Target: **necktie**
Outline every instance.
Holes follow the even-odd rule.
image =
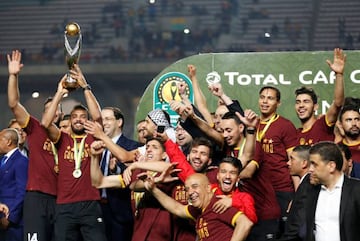
[[[108,174],[108,168],[106,167],[107,165],[107,158],[108,150],[106,149],[103,154],[102,159],[100,165],[101,170],[104,176],[107,176]],[[107,197],[106,189],[102,188],[104,189],[101,189],[100,194],[101,192],[101,198],[106,199]]]
[[[5,154],[1,159],[0,163],[0,167],[3,167],[1,166],[5,165],[5,160],[6,162],[7,157]]]
[[[107,162],[107,155],[108,151],[107,148],[103,154],[101,162],[101,167],[100,167],[102,172],[104,175],[105,177],[107,174],[107,170],[106,166]]]

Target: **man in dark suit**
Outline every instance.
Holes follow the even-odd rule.
[[[27,180],[28,162],[28,158],[23,155],[18,149],[19,135],[16,129],[8,128],[0,131],[0,155],[4,155],[1,159],[0,166],[0,201],[8,206],[9,210],[9,215],[0,214],[0,240],[5,241],[23,241],[23,205]]]
[[[101,205],[103,212],[104,220],[106,228],[107,237],[109,241],[115,241],[122,240],[124,241],[131,240],[133,227],[133,216],[131,206],[131,192],[129,188],[121,189],[109,189],[100,189],[101,199]],[[123,135],[122,131],[124,124],[124,117],[120,109],[113,107],[107,107],[102,109],[101,115],[105,134],[115,143],[126,150],[129,151],[133,150],[140,146],[140,144],[134,141],[129,139]],[[112,156],[109,150],[105,150],[101,161],[100,166],[104,175],[122,174],[126,167],[122,160],[118,160]]]
[[[310,181],[314,184],[322,184],[317,186],[308,193],[308,199],[306,205],[306,240],[311,241],[333,240],[350,241],[358,240],[360,236],[360,201],[360,180],[348,178],[342,171],[343,159],[340,149],[333,142],[320,142],[311,147],[310,152]]]
[[[309,170],[310,165],[309,154],[309,149],[312,147],[308,145],[299,145],[294,148],[291,153],[288,163],[290,175],[299,177],[300,181],[299,185],[289,206],[287,213],[287,219],[285,223],[284,230],[281,240],[294,241],[299,241],[303,240],[304,233],[300,228],[305,220],[305,209],[304,209],[307,193],[309,188],[311,188]]]

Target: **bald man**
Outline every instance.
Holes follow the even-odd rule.
[[[253,224],[244,214],[237,209],[232,207],[221,214],[215,213],[212,208],[214,204],[219,198],[216,197],[211,190],[211,186],[207,177],[203,174],[199,173],[195,173],[187,178],[185,182],[185,187],[189,200],[192,205],[184,205],[178,202],[164,193],[159,189],[155,185],[152,177],[148,177],[145,182],[145,188],[151,192],[156,199],[160,202],[162,206],[175,215],[179,216],[179,217],[192,219],[196,221],[196,229],[199,239],[204,241],[227,240],[245,240]]]

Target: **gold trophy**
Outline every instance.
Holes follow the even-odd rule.
[[[69,70],[73,68],[73,65],[78,63],[80,58],[82,42],[82,37],[80,29],[80,27],[77,23],[73,22],[67,24],[65,29],[64,36],[65,41],[64,48],[65,56],[65,60],[68,66]],[[71,78],[71,77],[68,71],[66,82],[65,80],[64,87],[67,89],[75,89],[79,86],[76,80],[76,79]],[[74,48],[71,47],[70,43],[71,42],[75,43]],[[70,42],[69,41],[70,38]]]

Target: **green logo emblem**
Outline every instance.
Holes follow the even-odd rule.
[[[170,72],[163,75],[159,78],[155,84],[153,96],[154,96],[153,101],[153,109],[163,109],[169,113],[171,120],[171,124],[175,127],[179,116],[177,113],[171,109],[169,103],[172,101],[182,101],[178,91],[177,84],[181,82],[186,82],[187,86],[185,91],[188,96],[189,100],[193,103],[193,90],[191,81],[187,76],[182,73],[178,72]]]

